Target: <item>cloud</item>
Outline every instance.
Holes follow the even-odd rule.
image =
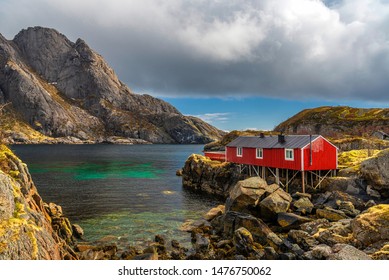
[[[229,117],[230,113],[204,113],[206,114],[195,115],[195,117],[197,117],[205,121],[205,122],[212,123],[218,122],[221,123],[226,123],[229,119]]]
[[[93,1],[28,0],[10,1],[0,0],[0,32],[9,37],[27,26],[41,25],[55,28],[74,40],[81,37],[106,58],[122,80],[135,90],[147,91],[160,96],[208,96],[229,97],[260,96],[286,98],[345,100],[356,99],[370,101],[388,101],[389,71],[389,1],[353,0],[232,0],[227,1],[213,0],[147,0],[139,1],[105,0]]]

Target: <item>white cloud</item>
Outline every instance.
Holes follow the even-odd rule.
[[[195,117],[197,117],[205,121],[205,122],[212,123],[218,122],[221,123],[226,123],[229,119],[230,113],[204,113],[206,114],[195,115]]]
[[[290,98],[362,99],[371,101],[388,100],[389,74],[389,1],[365,0],[232,0],[227,1],[213,0],[152,0],[134,1],[112,0],[66,0],[30,0],[8,1],[0,0],[0,32],[9,36],[28,26],[40,25],[53,27],[73,39],[82,37],[105,56],[122,79],[134,88],[141,88],[163,95],[252,96],[257,95]]]

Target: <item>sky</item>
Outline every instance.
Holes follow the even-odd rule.
[[[258,129],[271,130],[279,123],[304,109],[322,106],[389,107],[389,0],[168,0],[65,0],[0,0],[0,34],[11,40],[20,30],[32,26],[53,27],[73,41],[82,38],[96,51],[102,55],[120,78],[125,83],[136,93],[146,93],[163,99],[175,106],[184,114],[197,116],[223,130],[244,129]]]

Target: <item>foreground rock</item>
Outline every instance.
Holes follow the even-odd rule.
[[[78,259],[75,253],[70,247],[73,239],[71,226],[67,219],[62,215],[62,210],[57,206],[51,205],[51,212],[45,205],[38,193],[25,164],[20,161],[9,149],[0,144],[0,255],[0,259],[7,260],[58,259]]]

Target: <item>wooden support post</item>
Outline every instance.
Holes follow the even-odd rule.
[[[248,171],[249,174],[249,177],[251,177],[251,165],[248,165],[249,169],[249,173]]]
[[[302,192],[305,193],[305,171],[302,171]]]
[[[286,170],[286,192],[288,192],[289,180],[288,172],[289,173],[288,169],[286,169]]]
[[[279,185],[280,185],[280,181],[279,168],[276,168],[276,184]]]
[[[311,186],[313,189],[313,173],[311,173]]]

